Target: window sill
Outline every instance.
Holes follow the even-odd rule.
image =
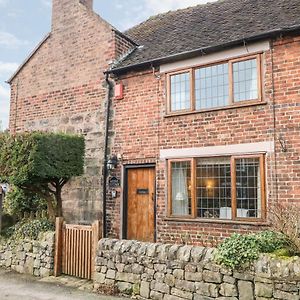
[[[239,108],[254,106],[262,105],[266,105],[267,103],[266,101],[254,100],[256,101],[252,101],[240,103],[235,104],[221,107],[212,108],[200,110],[189,111],[185,110],[181,111],[169,112],[164,115],[165,118],[180,116],[194,114],[204,113],[217,111],[234,109]]]
[[[260,219],[254,220],[235,220],[215,219],[204,219],[196,218],[198,219],[186,218],[164,217],[163,220],[169,222],[173,222],[186,223],[190,222],[191,223],[204,223],[221,224],[238,225],[242,225],[265,226],[269,226],[269,223],[265,220]]]

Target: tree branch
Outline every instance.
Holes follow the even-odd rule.
[[[56,191],[49,188],[48,189],[50,193],[55,195],[56,193]]]
[[[51,182],[49,183],[52,187],[56,188],[57,186],[56,182]]]

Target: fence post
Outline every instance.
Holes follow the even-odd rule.
[[[97,254],[98,243],[101,237],[102,230],[101,229],[100,221],[98,220],[92,224],[92,245],[92,264],[91,268],[92,272],[92,278],[94,277],[96,262],[95,262]]]
[[[54,267],[54,276],[60,276],[62,271],[62,260],[63,236],[63,224],[64,220],[62,217],[58,217],[56,218],[55,233],[55,248]]]

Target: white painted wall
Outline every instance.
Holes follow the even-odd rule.
[[[167,159],[185,158],[200,157],[224,156],[235,155],[240,155],[253,154],[273,152],[274,150],[274,141],[266,141],[264,142],[250,143],[240,144],[236,144],[220,146],[215,146],[194,148],[168,149],[160,150],[160,159],[164,160]]]

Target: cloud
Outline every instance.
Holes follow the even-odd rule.
[[[10,94],[10,93],[9,89],[4,87],[1,85],[0,86],[0,98],[7,98],[5,99],[9,98]]]
[[[191,6],[194,6],[200,4],[204,4],[210,2],[214,2],[217,0],[157,0],[146,0],[142,2],[144,3],[139,3],[139,5],[132,6],[131,9],[125,10],[125,14],[129,16],[124,19],[120,25],[121,30],[125,30],[145,20],[149,17],[157,14],[167,12],[171,10],[174,10]]]
[[[6,5],[8,2],[8,0],[0,0],[0,6],[6,6]]]
[[[19,39],[14,35],[10,33],[2,31],[0,31],[0,46],[10,49],[14,49],[19,48],[19,47],[24,45],[28,45],[29,43],[28,41]]]
[[[125,6],[121,3],[116,3],[115,6],[117,9],[122,10],[124,7]]]
[[[41,0],[42,4],[49,8],[53,7],[52,6],[52,4],[51,0]]]
[[[19,65],[18,63],[12,63],[4,62],[0,61],[0,77],[3,77],[8,76],[14,73],[17,69]]]
[[[183,0],[185,1],[179,0],[147,0],[146,5],[147,10],[152,14],[156,14],[169,11],[170,10],[174,10],[191,6],[194,6],[200,4],[204,4],[206,3],[216,1],[214,0]]]
[[[0,84],[0,120],[2,124],[2,128],[4,129],[8,127],[9,106],[10,95],[10,91],[9,88],[7,88]]]

